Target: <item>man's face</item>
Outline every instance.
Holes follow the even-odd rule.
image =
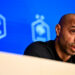
[[[64,24],[60,31],[59,35],[58,39],[59,38],[58,42],[59,41],[60,48],[67,54],[70,55],[75,55],[75,16],[72,17],[72,18],[66,21],[66,23],[64,23]]]

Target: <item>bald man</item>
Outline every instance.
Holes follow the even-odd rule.
[[[63,16],[62,16],[58,24],[57,23],[55,30],[56,28],[56,35],[57,35],[55,40],[51,40],[46,42],[42,42],[38,41],[40,42],[35,42],[28,46],[24,53],[24,55],[36,56],[37,57],[46,58],[60,61],[72,63],[75,63],[75,14],[67,14]]]

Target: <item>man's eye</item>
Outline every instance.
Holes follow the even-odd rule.
[[[72,32],[75,32],[75,30],[72,30]]]
[[[71,33],[75,33],[75,30],[71,30]]]

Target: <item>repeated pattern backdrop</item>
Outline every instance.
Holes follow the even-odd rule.
[[[14,53],[19,54],[23,54],[26,47],[31,43],[37,41],[43,41],[54,40],[56,36],[55,27],[56,25],[59,21],[62,15],[69,13],[75,13],[75,1],[73,0],[69,1],[71,0],[51,0],[53,1],[49,0],[1,0],[0,3],[0,51]]]

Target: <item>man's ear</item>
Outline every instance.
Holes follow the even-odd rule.
[[[61,28],[62,27],[58,24],[57,23],[55,30],[56,28],[56,35],[59,36]]]

